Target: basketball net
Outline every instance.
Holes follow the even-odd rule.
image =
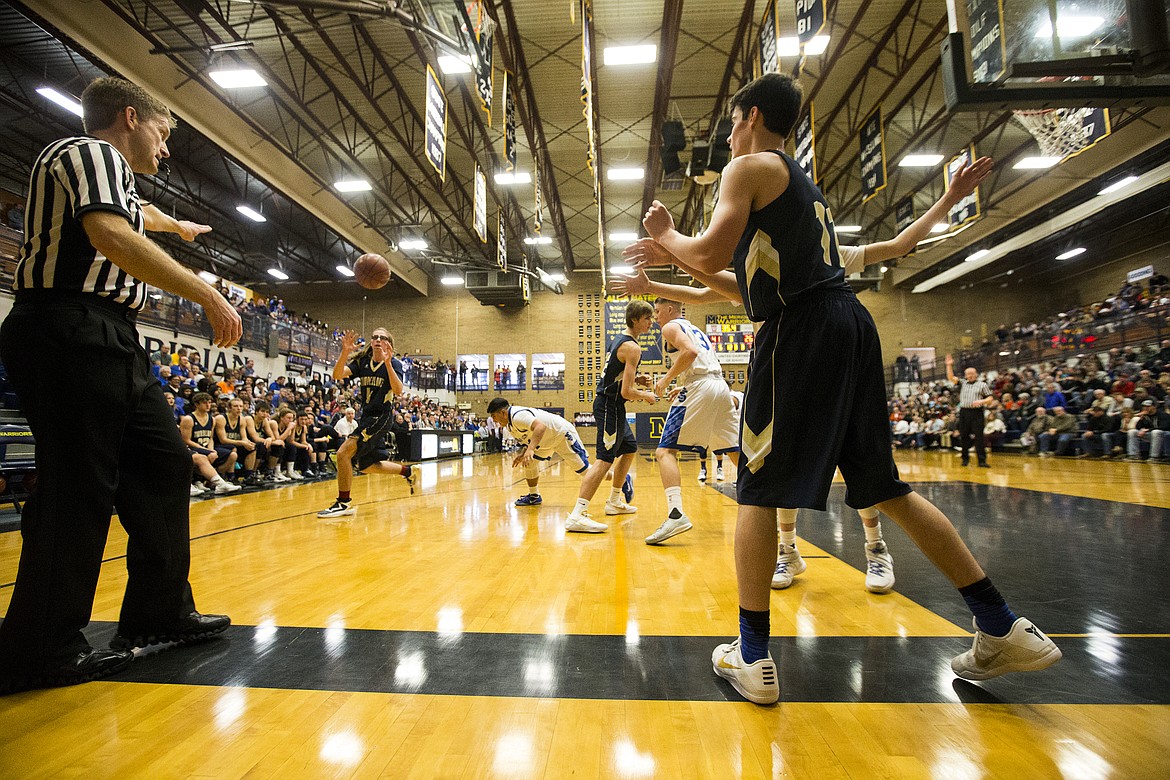
[[[1084,109],[1078,108],[1053,108],[1055,109],[1013,110],[1014,116],[1038,142],[1042,156],[1062,159],[1083,149],[1087,146],[1083,130]],[[1076,81],[1085,80],[1092,81],[1092,77],[1045,77],[1039,81]]]

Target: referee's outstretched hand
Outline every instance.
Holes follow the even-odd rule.
[[[223,348],[234,346],[242,336],[242,325],[240,316],[233,306],[231,306],[223,296],[216,292],[208,300],[203,302],[204,313],[213,330],[213,340],[216,346]]]

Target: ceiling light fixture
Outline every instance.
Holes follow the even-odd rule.
[[[448,286],[459,286],[464,284],[464,277],[461,275],[446,275],[441,278],[441,284]]]
[[[639,235],[635,232],[611,232],[609,236],[609,241],[617,243],[625,242],[627,243],[636,241]]]
[[[246,205],[238,205],[236,208],[237,211],[252,220],[258,223],[262,223],[267,221],[266,217],[257,211]]]
[[[1013,165],[1013,169],[1045,169],[1053,167],[1058,164],[1063,158],[1059,157],[1039,156],[1029,156],[1021,159]]]
[[[362,179],[355,179],[353,180],[344,180],[335,182],[334,187],[340,192],[348,193],[349,192],[361,192],[373,190],[372,184],[368,180]]]
[[[807,56],[816,56],[824,53],[827,49],[830,43],[831,37],[827,35],[816,36],[804,46],[804,54]]]
[[[342,275],[348,277],[354,277],[355,273],[352,269],[345,265],[337,265],[336,270]]]
[[[1083,247],[1077,247],[1056,256],[1055,260],[1067,260],[1085,253],[1087,249]]]
[[[285,272],[280,269],[276,268],[267,268],[267,273],[277,279],[282,281],[290,279],[289,277]]]
[[[1123,178],[1099,191],[1098,195],[1106,195],[1120,190],[1138,180],[1138,177],[1131,175]]]
[[[211,79],[224,89],[231,89],[268,86],[266,81],[255,69],[236,69],[232,70],[213,71],[208,74]]]
[[[629,276],[634,273],[634,269],[628,265],[614,265],[609,268],[609,272],[612,274],[624,276]]]
[[[989,254],[991,250],[985,249],[981,249],[974,252],[966,257],[964,262],[972,262],[976,261]]]
[[[494,175],[494,179],[496,183],[502,185],[525,184],[531,183],[531,174],[524,171],[517,171],[513,172],[499,172]]]
[[[215,284],[220,280],[217,276],[207,271],[199,271],[198,276],[203,280],[209,284]]]
[[[937,154],[908,154],[901,159],[898,163],[899,167],[932,167],[941,163],[943,159],[943,155]]]
[[[566,282],[567,278],[565,274],[559,272],[548,275],[551,279],[557,282]]]
[[[862,226],[858,225],[834,225],[834,231],[837,233],[857,233],[862,230]]]
[[[615,46],[606,47],[603,52],[603,61],[605,66],[618,66],[654,63],[657,58],[657,46],[652,44],[645,45]]]
[[[937,223],[931,228],[930,232],[935,234],[940,233],[944,233],[950,229],[950,225],[947,223]]]
[[[548,236],[532,236],[526,237],[523,240],[526,245],[548,245],[553,243],[552,237]]]
[[[455,55],[445,54],[439,56],[437,59],[440,69],[444,74],[455,75],[468,73],[472,71],[472,66],[469,58],[461,55]]]
[[[400,249],[407,250],[423,250],[427,249],[429,245],[425,240],[419,239],[404,239],[399,242]]]
[[[644,178],[644,169],[640,167],[620,168],[611,167],[607,169],[607,180],[614,181],[641,180]]]
[[[800,56],[800,45],[799,38],[795,37],[780,37],[777,41],[777,55],[780,57]]]
[[[79,101],[66,95],[51,87],[39,87],[36,91],[47,99],[80,117],[83,113],[82,105]]]

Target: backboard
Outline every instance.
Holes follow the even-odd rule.
[[[1078,3],[1061,0],[948,0],[950,32],[941,49],[948,108],[953,111],[984,110],[991,108],[1038,110],[1053,108],[1110,107],[1170,104],[1170,38],[1167,33],[1168,10],[1165,0],[1084,0]]]

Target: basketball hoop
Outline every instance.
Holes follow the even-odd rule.
[[[1086,144],[1083,129],[1083,109],[1071,109],[1058,108],[1035,110],[1013,110],[1014,116],[1038,142],[1042,156],[1062,159],[1085,148]]]

